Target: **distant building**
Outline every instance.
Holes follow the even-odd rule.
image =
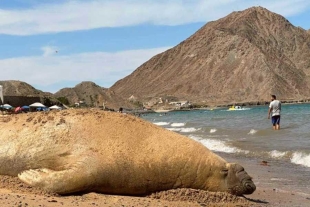
[[[191,105],[189,101],[178,101],[174,102],[170,102],[169,105],[173,105],[177,107],[189,107]]]
[[[86,106],[86,103],[84,101],[80,101],[75,103],[75,107],[79,107]]]

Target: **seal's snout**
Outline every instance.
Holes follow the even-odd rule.
[[[256,189],[256,187],[253,181],[251,179],[249,180],[245,180],[247,181],[243,182],[244,190],[243,194],[252,194]]]
[[[237,164],[231,165],[232,168],[230,192],[235,195],[237,195],[252,194],[256,189],[256,187],[252,179],[247,173],[242,166],[238,165],[239,164]]]
[[[243,189],[242,192],[239,193],[244,194],[252,194],[256,189],[256,187],[253,181],[252,182],[252,178],[248,175],[246,171],[244,171],[244,168],[243,170],[236,173],[237,177],[241,181]]]

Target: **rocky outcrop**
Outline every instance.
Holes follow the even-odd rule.
[[[88,106],[98,107],[102,107],[104,102],[106,108],[114,109],[117,109],[121,107],[135,108],[134,103],[135,102],[128,100],[126,100],[122,98],[116,94],[111,90],[102,87],[94,83],[89,81],[85,81],[78,84],[73,88],[64,88],[55,93],[54,96],[57,98],[64,97],[68,100],[70,105],[81,102],[85,103]]]

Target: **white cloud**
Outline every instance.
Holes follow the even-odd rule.
[[[46,33],[52,33],[81,30],[87,30],[96,28],[129,26],[147,23],[162,25],[177,25],[195,22],[205,22],[217,19],[224,16],[233,11],[242,10],[252,6],[257,6],[259,5],[285,16],[290,16],[295,15],[309,9],[310,1],[306,0],[213,0],[131,0],[92,0],[86,1],[76,0],[72,0],[61,3],[40,4],[31,8],[14,10],[0,10],[0,33],[4,34],[19,35],[28,35]]]
[[[102,52],[84,53],[65,56],[56,55],[52,56],[21,57],[17,58],[4,59],[0,60],[1,70],[1,80],[17,80],[24,81],[32,85],[34,85],[39,89],[45,88],[56,83],[62,82],[65,85],[57,86],[62,88],[69,87],[65,82],[98,81],[109,84],[104,87],[108,87],[120,79],[130,74],[135,69],[153,56],[168,49],[168,47],[159,48],[140,50],[132,50],[113,53]],[[55,92],[61,88],[53,88],[51,92]]]
[[[45,46],[40,49],[43,51],[43,56],[45,57],[54,55],[58,53],[58,51],[57,47],[53,46]]]

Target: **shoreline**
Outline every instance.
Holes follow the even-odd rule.
[[[300,190],[294,189],[293,185],[298,185],[298,179],[298,175],[291,175],[289,171],[283,171],[282,166],[277,165],[277,163],[271,161],[266,165],[262,165],[260,159],[258,158],[239,157],[235,155],[221,152],[214,152],[229,162],[236,162],[242,165],[249,174],[249,175],[253,177],[253,180],[256,185],[257,189],[253,194],[244,196],[254,202],[253,206],[260,206],[291,207],[295,206],[302,207],[310,206],[310,188],[307,192],[303,192]],[[289,180],[291,179],[293,183]]]
[[[144,110],[130,109],[126,109],[126,111],[124,112],[131,114],[139,114],[158,113],[165,113],[183,111],[208,110],[213,111],[211,110],[226,109],[234,105],[237,105],[243,107],[251,107],[268,106],[270,102],[239,102],[241,103],[227,104],[222,104],[211,106],[205,106],[201,105],[201,107],[188,108],[174,109],[169,109],[169,111],[165,112],[156,112],[156,109]],[[284,105],[305,104],[310,104],[310,100],[306,99],[308,100],[299,101],[295,100],[296,101],[285,100],[281,100],[281,103]]]

